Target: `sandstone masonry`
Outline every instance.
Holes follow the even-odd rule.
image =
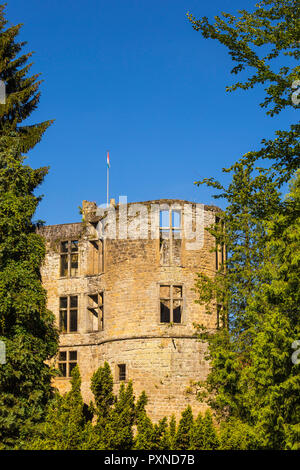
[[[115,217],[114,236],[103,238],[103,230],[107,220],[107,210],[99,214],[95,203],[83,201],[83,222],[42,227],[40,231],[46,242],[47,254],[42,270],[42,279],[48,294],[48,307],[56,316],[60,333],[60,351],[56,361],[64,376],[55,379],[55,386],[62,392],[69,390],[71,369],[78,362],[82,378],[82,391],[84,400],[88,402],[93,398],[90,389],[90,378],[94,371],[107,360],[110,365],[114,378],[115,393],[121,382],[132,379],[136,397],[144,390],[149,398],[148,411],[154,421],[173,413],[178,417],[183,409],[190,403],[195,413],[202,409],[190,385],[192,381],[206,378],[209,366],[205,358],[205,345],[196,339],[194,323],[201,323],[212,329],[217,327],[217,315],[206,314],[204,308],[195,302],[197,295],[193,290],[197,271],[201,271],[213,276],[218,262],[214,249],[214,238],[203,229],[203,242],[197,249],[188,249],[189,241],[183,235],[185,207],[190,206],[193,228],[198,230],[196,215],[197,208],[203,209],[202,229],[214,222],[219,209],[214,206],[205,206],[180,200],[158,200],[129,204],[124,215],[124,206],[112,203],[111,210]],[[142,236],[135,236],[144,218],[152,215],[152,224]],[[122,216],[131,231],[130,238],[126,238],[122,224]]]

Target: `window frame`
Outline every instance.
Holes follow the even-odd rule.
[[[66,240],[61,240],[60,243],[60,248],[59,252],[60,256],[60,261],[59,270],[60,278],[75,278],[79,277],[79,240],[77,239],[68,239]],[[72,256],[75,256],[73,255],[77,255],[77,264],[76,273],[74,276],[72,273]],[[63,274],[62,267],[62,259],[65,257],[67,260],[67,274],[65,275]],[[73,243],[76,242],[77,244],[77,249],[76,251],[72,250],[72,243]],[[67,250],[63,251],[62,247],[66,242],[67,244]]]
[[[223,271],[224,269],[224,265],[226,261],[227,258],[226,253],[226,248],[224,242],[221,242],[221,244],[218,244],[216,239],[215,244],[215,270],[218,271],[222,268]],[[217,214],[215,217],[215,224],[221,226],[222,233],[224,230],[224,222],[221,217],[220,218]]]
[[[89,313],[89,314],[93,314],[92,311],[98,309],[98,329],[96,330],[91,329],[89,326],[88,331],[89,332],[99,332],[104,330],[104,305],[105,299],[104,290],[103,290],[92,293],[88,293],[87,296],[87,309]],[[96,296],[97,296],[97,302],[96,306],[93,306],[89,305],[90,298]],[[101,299],[101,303],[100,304],[99,299]],[[100,312],[101,314],[101,319],[100,316]],[[89,324],[90,326],[90,321]]]
[[[104,240],[101,238],[93,238],[88,240],[88,258],[89,258],[90,255],[91,245],[93,246],[93,250],[97,250],[98,251],[97,260],[98,268],[100,268],[95,273],[96,269],[94,267],[94,262],[93,265],[93,269],[91,269],[90,263],[89,259],[87,259],[87,276],[96,276],[104,273]],[[95,245],[97,245],[96,249]]]
[[[117,383],[128,382],[128,369],[126,363],[117,363],[116,366],[116,381]],[[124,375],[124,379],[120,378],[121,374],[121,369],[120,369],[123,365],[125,369]]]
[[[69,295],[59,296],[59,316],[58,320],[59,326],[59,333],[63,335],[66,334],[75,334],[79,332],[78,325],[79,327],[79,295],[77,294],[67,294]],[[71,320],[71,312],[76,310],[77,314],[77,319],[76,321],[77,325],[77,329],[72,331],[70,330]],[[66,318],[67,328],[64,332],[61,327],[61,313],[62,311],[66,312]],[[72,308],[71,304],[71,297],[76,297],[77,299],[77,306]],[[67,307],[61,307],[61,299],[65,299],[66,298],[67,300]]]
[[[182,238],[183,230],[183,211],[181,206],[169,206],[165,208],[160,206],[159,210],[159,262],[161,266],[180,266],[182,262],[182,244],[183,236]],[[168,263],[161,263],[161,240],[170,240],[169,251],[169,259]],[[180,254],[180,264],[175,264],[173,259],[174,245],[174,239],[181,239]],[[168,226],[164,226],[161,222],[161,212],[169,212],[169,222]],[[180,222],[179,226],[173,225],[173,213],[180,213]],[[161,236],[164,232],[168,232],[168,237]],[[173,236],[175,233],[179,233],[178,237]]]
[[[75,366],[78,365],[78,350],[70,349],[60,349],[58,352],[58,357],[57,362],[58,368],[61,372],[60,365],[61,364],[65,364],[66,366],[66,375],[59,376],[56,378],[61,379],[71,379],[71,373],[73,369],[73,367],[70,372],[70,364],[75,364]],[[70,353],[72,353],[73,352],[77,353],[76,354],[76,360],[70,360]],[[61,353],[66,353],[66,360],[60,360],[60,357],[59,359]]]
[[[171,324],[175,326],[180,325],[185,325],[185,293],[184,284],[180,282],[177,283],[175,282],[170,283],[166,282],[158,282],[158,323],[161,325],[169,325]],[[170,300],[170,322],[161,322],[161,300]],[[174,322],[174,315],[173,302],[180,299],[181,303],[181,323]],[[160,287],[170,287],[170,298],[160,296]],[[181,287],[181,297],[177,298],[173,296],[173,287]]]

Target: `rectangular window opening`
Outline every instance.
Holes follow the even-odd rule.
[[[64,297],[60,297],[59,302],[59,328],[61,333],[72,333],[78,331],[78,296],[66,296]]]
[[[181,211],[179,210],[172,210],[172,225],[173,229],[180,229],[181,227]]]
[[[124,364],[118,364],[118,380],[121,381],[125,381],[126,379],[126,365]]]
[[[89,330],[92,331],[100,331],[104,329],[104,301],[103,303],[104,296],[103,292],[93,294],[88,294],[88,298]]]
[[[178,324],[182,323],[182,309],[183,303],[182,286],[178,285],[160,285],[160,323],[174,323]]]
[[[159,229],[160,241],[160,264],[167,266],[180,266],[181,262],[181,248],[182,231],[181,210],[177,209],[170,209],[166,210],[160,210],[160,225]]]
[[[77,277],[79,273],[79,253],[78,240],[72,240],[70,241],[64,241],[60,243],[60,277]]]
[[[103,266],[104,261],[103,250],[103,240],[97,239],[93,239],[95,240],[89,240],[88,251],[88,259],[87,274],[89,275],[93,275],[102,273],[104,269],[104,264]]]
[[[77,364],[77,351],[59,351],[58,360],[58,369],[60,370],[62,377],[68,378],[72,376],[71,375],[72,371]]]

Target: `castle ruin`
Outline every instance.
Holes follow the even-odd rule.
[[[45,239],[47,254],[42,270],[42,280],[48,295],[48,308],[55,314],[60,334],[59,352],[56,363],[62,374],[53,383],[62,393],[70,389],[70,375],[73,367],[78,364],[81,372],[83,399],[88,402],[92,399],[90,379],[94,371],[106,361],[110,364],[114,379],[115,393],[122,382],[132,380],[136,397],[145,389],[149,401],[147,407],[150,417],[155,421],[173,413],[177,416],[190,403],[195,413],[204,409],[196,399],[191,382],[206,379],[209,365],[205,358],[206,345],[197,340],[194,324],[202,323],[213,331],[218,325],[217,313],[207,314],[204,307],[196,303],[197,293],[193,290],[197,272],[201,271],[213,276],[225,253],[213,251],[215,240],[205,228],[215,222],[219,212],[218,208],[181,200],[164,199],[137,203],[117,204],[112,200],[109,208],[98,210],[96,203],[83,201],[82,212],[83,222],[41,227],[40,232]]]

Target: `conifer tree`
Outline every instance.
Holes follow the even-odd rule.
[[[208,344],[212,369],[206,382],[200,383],[203,387],[202,399],[206,397],[221,419],[234,418],[242,431],[247,425],[257,427],[255,440],[248,439],[249,445],[262,448],[282,449],[288,446],[295,447],[300,438],[292,430],[297,428],[299,377],[298,366],[292,362],[292,345],[299,334],[299,318],[296,312],[299,299],[299,291],[296,280],[299,270],[299,214],[297,191],[292,191],[293,196],[284,201],[280,201],[279,192],[273,179],[263,169],[258,177],[249,174],[243,189],[239,186],[241,179],[234,180],[226,194],[229,204],[224,215],[226,230],[224,241],[228,240],[230,250],[225,273],[218,273],[214,279],[205,278],[202,274],[198,284],[200,302],[212,302],[215,297],[223,302],[223,327],[212,335],[208,332],[200,335]],[[246,198],[249,203],[240,211],[241,221],[236,209]],[[247,224],[243,227],[245,208],[247,216]],[[240,172],[241,164],[236,164],[235,171]]]
[[[71,391],[62,396],[57,393],[55,398],[50,402],[45,421],[41,427],[39,435],[34,438],[26,447],[32,450],[92,450],[102,448],[99,439],[87,417],[86,412],[86,406],[83,401],[80,388],[81,386],[81,380],[78,365],[72,370]]]
[[[219,440],[217,431],[215,426],[213,422],[211,412],[207,409],[204,418],[200,412],[193,425],[190,438],[190,450],[215,450],[219,448]]]
[[[130,381],[126,386],[122,381],[119,391],[118,398],[108,418],[104,433],[105,448],[111,450],[128,450],[132,449],[134,444],[133,427],[135,420],[135,408],[132,382]]]
[[[135,438],[135,442],[134,447],[137,450],[153,450],[154,446],[154,428],[152,423],[150,419],[145,412],[139,418],[137,425],[137,434]]]
[[[113,380],[109,364],[106,361],[93,375],[91,381],[91,390],[93,391],[95,402],[95,410],[97,418],[97,422],[95,426],[95,431],[101,444],[99,448],[110,450],[149,449],[153,448],[154,427],[146,412],[147,396],[143,391],[138,399],[136,405],[133,393],[132,381],[127,386],[122,382],[120,386],[118,397],[113,394]],[[134,438],[133,425],[137,425],[137,432]]]
[[[173,413],[170,419],[168,431],[168,441],[169,439],[170,450],[175,450],[176,428],[177,429],[176,423],[176,419],[174,414]]]
[[[52,371],[45,362],[55,355],[57,348],[57,334],[54,327],[54,316],[46,309],[46,293],[41,284],[40,267],[45,255],[44,241],[36,232],[37,225],[32,222],[40,198],[33,193],[42,182],[47,172],[47,168],[32,169],[24,163],[24,154],[34,147],[40,140],[50,121],[32,125],[22,125],[23,121],[36,109],[40,96],[38,75],[29,75],[31,53],[20,55],[25,43],[16,41],[21,25],[6,27],[7,23],[4,17],[4,7],[0,5],[0,78],[6,85],[6,104],[0,104],[0,340],[4,342],[6,347],[6,364],[0,365],[0,432],[1,440],[5,448],[20,446],[30,435],[36,424],[42,420],[46,404],[52,395],[51,384]]]
[[[168,418],[164,417],[156,424],[154,425],[153,436],[153,445],[152,449],[155,450],[169,450],[171,449],[168,430],[168,424],[167,419]]]
[[[147,415],[145,407],[147,403],[147,397],[144,390],[137,401],[135,408],[135,422],[137,427],[137,431],[136,435],[134,439],[134,448],[137,450],[152,450],[153,434],[153,425],[150,419]]]
[[[203,420],[203,424],[204,446],[204,450],[214,450],[218,449],[219,445],[219,441],[217,432],[213,422],[212,417],[210,410],[206,410]]]
[[[145,408],[148,402],[148,399],[146,394],[144,390],[139,397],[136,403],[135,408],[135,422],[138,424],[141,418],[143,418],[146,413],[146,408]]]
[[[177,430],[175,438],[174,447],[175,445],[175,450],[185,450],[189,449],[190,445],[190,439],[191,433],[193,426],[193,417],[192,410],[189,405],[182,413]]]
[[[27,42],[17,42],[17,37],[20,31],[22,25],[20,24],[6,28],[7,22],[4,15],[4,5],[0,5],[0,79],[6,84],[6,99],[5,104],[0,104],[0,143],[1,137],[5,137],[5,141],[4,146],[11,147],[15,147],[15,142],[17,142],[18,152],[26,153],[36,145],[41,139],[46,129],[50,126],[53,121],[45,121],[41,123],[30,125],[21,125],[22,122],[28,118],[38,105],[40,97],[39,87],[42,81],[39,78],[40,74],[28,75],[32,65],[29,61],[34,53],[31,52],[21,53]]]
[[[113,392],[113,379],[109,365],[106,361],[103,366],[98,368],[94,373],[91,379],[91,389],[93,393],[95,402],[97,419],[97,426],[100,433],[103,428],[104,429],[106,421],[111,412],[111,408],[115,401],[115,396]]]
[[[196,419],[193,424],[193,426],[191,432],[190,441],[190,445],[189,449],[192,450],[203,450],[205,449],[204,445],[204,427],[203,418],[201,413],[199,413]]]
[[[248,389],[245,397],[247,405],[250,409],[252,422],[259,423],[258,432],[263,448],[286,449],[300,449],[300,432],[299,425],[300,409],[299,396],[300,386],[299,361],[293,358],[293,344],[300,335],[299,306],[300,296],[299,283],[300,261],[300,170],[291,182],[289,193],[270,222],[266,223],[267,240],[266,247],[268,258],[261,268],[261,282],[253,292],[252,301],[249,305],[249,315],[259,314],[257,324],[252,326],[255,331],[254,339],[250,353],[248,367],[244,369],[243,380],[243,385],[248,384]]]

